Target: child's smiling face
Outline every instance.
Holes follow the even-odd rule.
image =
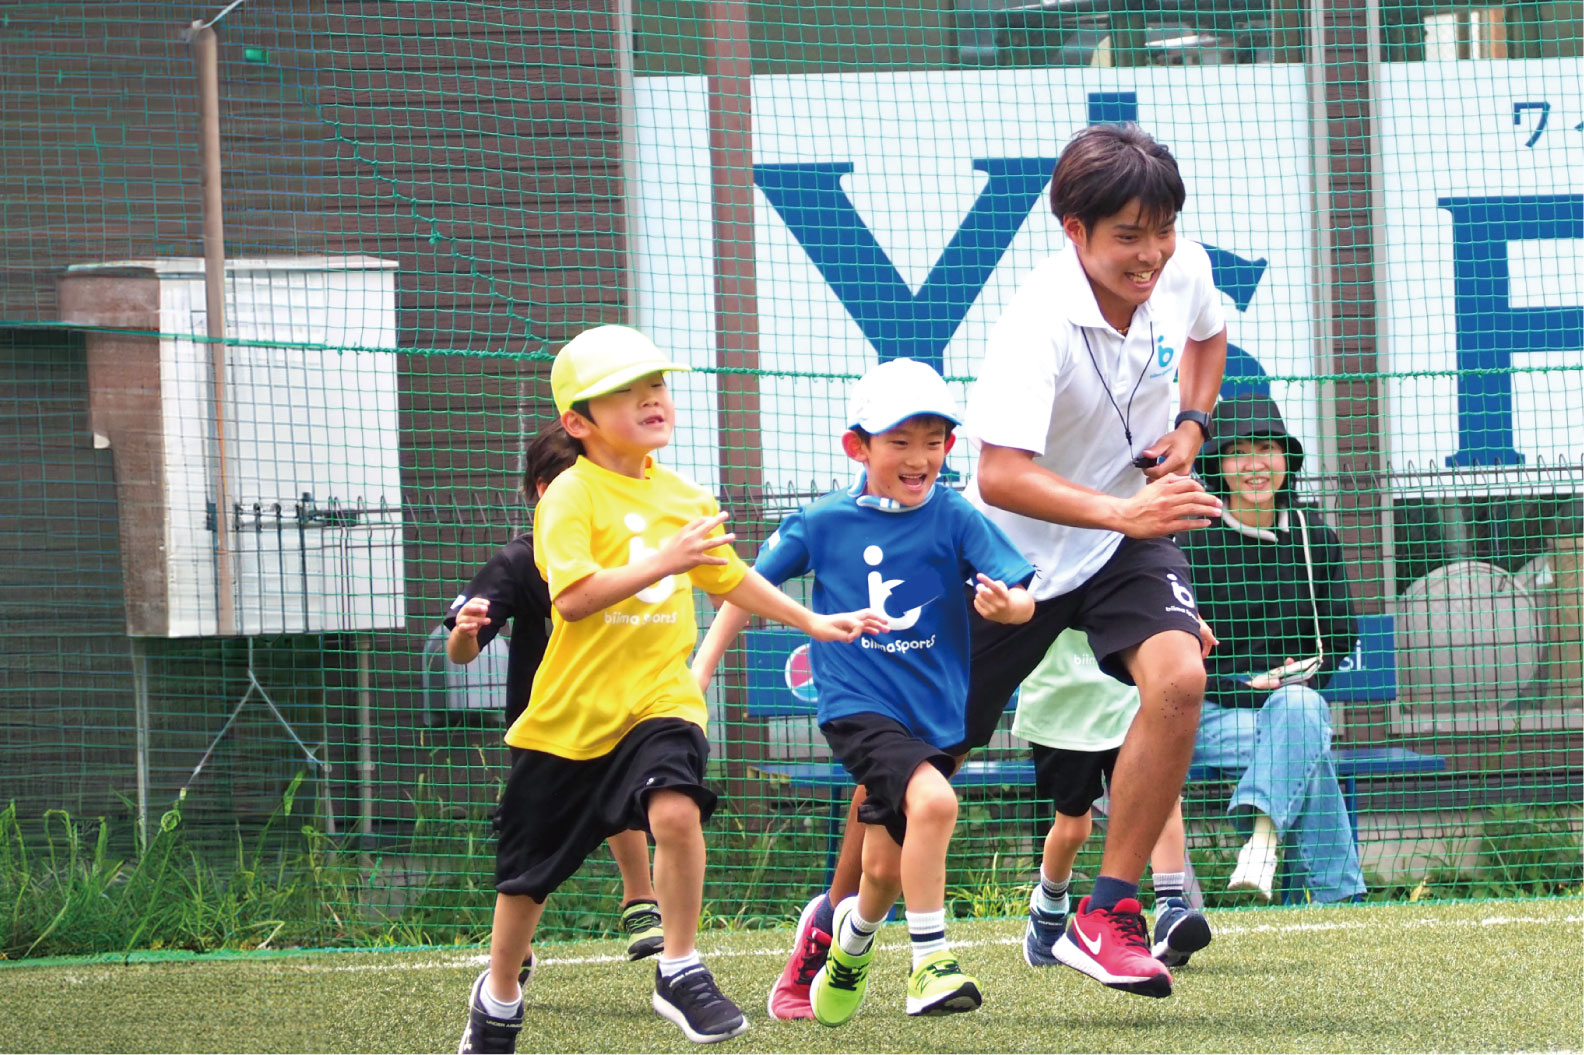
[[[948,422],[934,415],[921,415],[906,419],[886,431],[872,436],[866,441],[853,431],[846,432],[842,439],[844,452],[866,466],[866,493],[895,501],[904,506],[918,506],[928,497],[955,439]]]
[[[596,427],[595,442],[602,443],[621,453],[645,453],[666,446],[670,441],[675,425],[675,408],[663,373],[657,372],[637,379],[622,388],[589,400],[589,407]]]

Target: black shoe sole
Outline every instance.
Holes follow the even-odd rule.
[[[1108,987],[1132,994],[1158,998],[1170,997],[1172,990],[1172,985],[1169,979],[1158,977],[1157,978],[1141,982],[1123,983],[1101,982]]]
[[[1202,916],[1188,916],[1168,933],[1164,948],[1154,955],[1167,967],[1177,967],[1187,963],[1191,954],[1207,947],[1212,942],[1212,934],[1207,920]]]
[[[638,961],[653,956],[662,952],[664,945],[664,939],[662,935],[629,944],[626,955],[629,961]]]

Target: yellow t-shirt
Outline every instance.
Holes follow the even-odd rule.
[[[534,680],[529,705],[505,735],[508,744],[577,760],[607,755],[639,721],[675,716],[706,727],[706,703],[688,668],[688,658],[698,638],[690,583],[714,594],[727,593],[741,582],[749,568],[727,545],[711,552],[728,558],[727,565],[698,565],[684,577],[670,576],[611,606],[572,623],[553,611],[550,641]],[[642,480],[617,474],[582,457],[551,484],[537,504],[534,521],[535,562],[547,581],[551,598],[598,570],[620,567],[654,550],[692,520],[718,513],[718,503],[708,491],[649,460]]]

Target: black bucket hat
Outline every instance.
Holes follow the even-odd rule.
[[[1213,438],[1202,448],[1195,468],[1208,489],[1218,494],[1226,492],[1220,471],[1220,461],[1223,451],[1235,441],[1259,438],[1275,438],[1283,444],[1288,473],[1282,488],[1282,495],[1290,494],[1294,480],[1301,470],[1304,454],[1301,443],[1288,432],[1276,403],[1266,394],[1254,392],[1245,392],[1218,402],[1212,416]]]

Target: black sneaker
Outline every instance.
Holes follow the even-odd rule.
[[[522,989],[526,987],[531,978],[536,967],[536,963],[534,955],[531,951],[524,961],[521,969],[518,975],[519,988]]]
[[[1157,907],[1152,955],[1168,967],[1177,967],[1187,964],[1191,954],[1204,948],[1213,940],[1206,916],[1189,906],[1184,898],[1171,897],[1163,899]]]
[[[481,1004],[481,989],[490,974],[487,968],[476,980],[470,994],[468,1023],[458,1047],[458,1055],[512,1055],[515,1051],[516,1040],[523,1027],[523,1008],[520,1002],[514,1015],[508,1018],[500,1018],[490,1015]]]
[[[712,1043],[739,1035],[748,1028],[748,1023],[737,1005],[721,993],[709,970],[701,963],[686,968],[671,978],[664,977],[657,966],[652,1005],[658,1014],[674,1023],[695,1043]]]

